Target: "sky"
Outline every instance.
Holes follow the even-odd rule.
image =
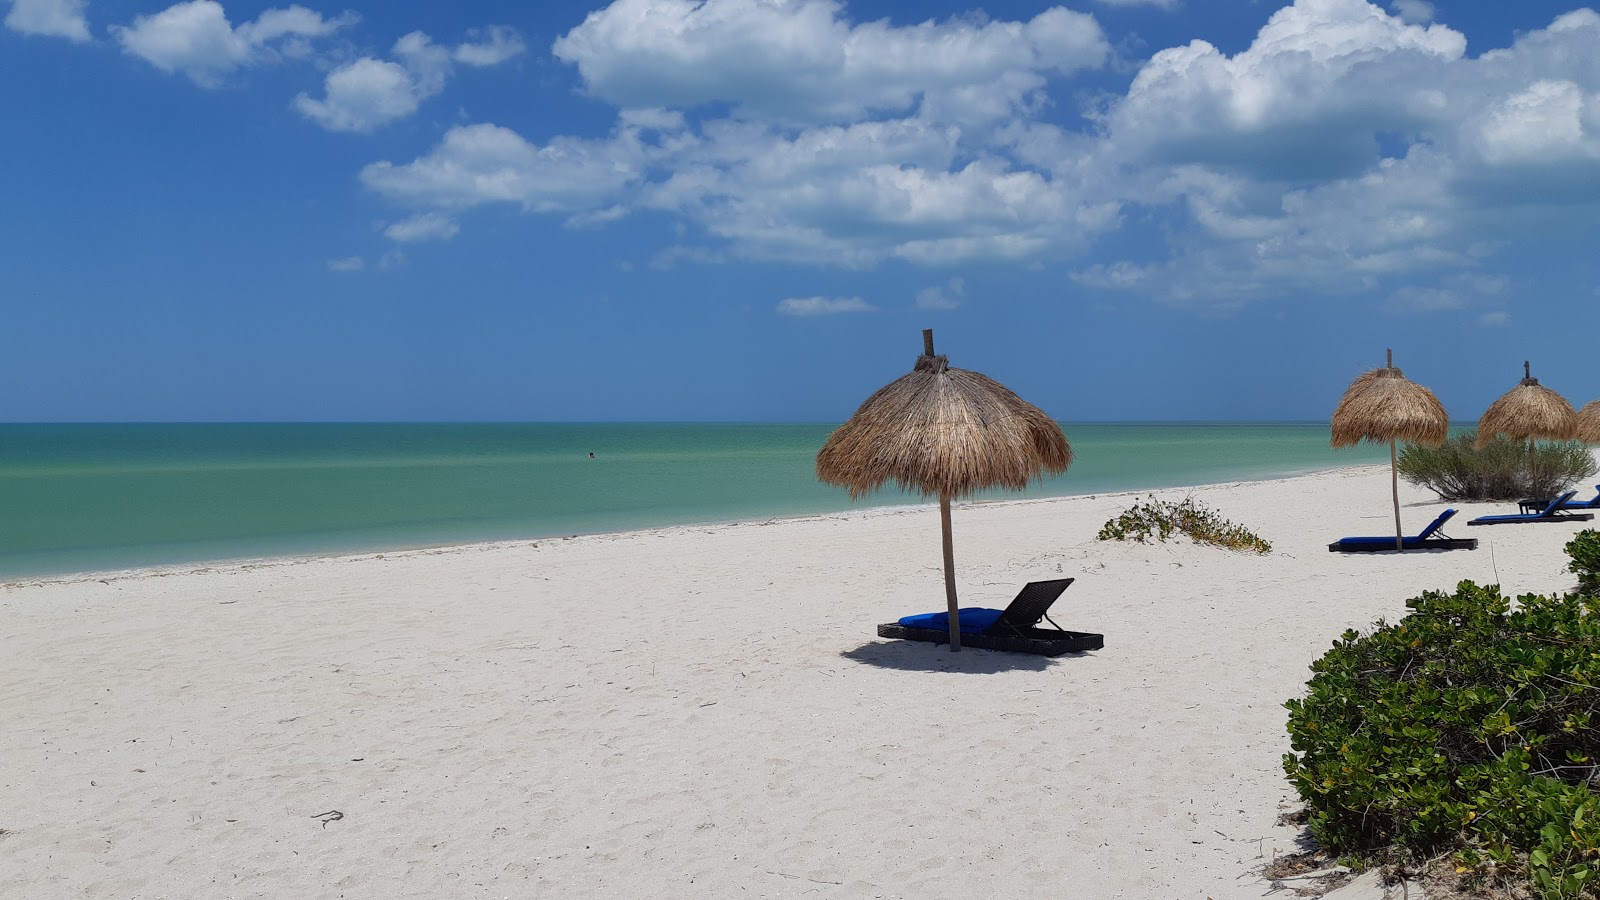
[[[246,3],[236,0],[0,0],[0,421],[842,421],[877,387],[911,370],[926,327],[954,366],[984,371],[1061,420],[1325,420],[1350,380],[1394,349],[1397,366],[1436,392],[1456,421],[1471,421],[1522,376],[1522,364],[1577,405],[1600,397],[1600,12],[1568,2],[1297,0],[1084,0],[1067,5],[1017,0],[685,0]]]

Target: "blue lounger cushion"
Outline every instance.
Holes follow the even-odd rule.
[[[1559,520],[1563,519],[1582,520],[1580,516],[1558,514],[1562,506],[1570,501],[1577,491],[1568,491],[1563,494],[1550,500],[1549,504],[1539,513],[1521,514],[1489,515],[1479,517],[1470,521],[1468,525],[1526,522],[1544,520]]]
[[[993,625],[1002,615],[1003,610],[980,608],[964,608],[959,610],[959,629],[962,634],[974,634],[983,632]],[[910,628],[930,629],[947,631],[949,626],[949,612],[939,612],[905,616],[898,620],[900,625]]]
[[[1403,546],[1420,546],[1448,520],[1458,512],[1454,509],[1446,509],[1432,522],[1417,535],[1403,537]],[[1364,546],[1394,545],[1395,539],[1391,536],[1378,537],[1372,536],[1342,537],[1337,543],[1345,545]]]
[[[1393,536],[1382,537],[1366,536],[1343,537],[1336,543],[1347,546],[1362,546],[1385,547],[1393,548],[1396,542]],[[1430,545],[1425,538],[1410,536],[1404,536],[1401,541],[1402,548],[1424,548]]]

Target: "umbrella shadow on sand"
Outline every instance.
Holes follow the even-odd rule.
[[[878,668],[925,672],[943,672],[986,675],[1014,671],[1045,671],[1057,665],[1057,661],[1086,655],[1079,652],[1055,658],[1016,653],[971,650],[952,655],[944,645],[907,641],[869,642],[853,649],[839,652],[842,658]]]

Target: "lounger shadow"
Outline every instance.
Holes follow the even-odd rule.
[[[1558,497],[1552,498],[1543,510],[1537,513],[1525,514],[1514,514],[1483,516],[1469,521],[1468,526],[1517,523],[1585,521],[1594,519],[1593,513],[1574,514],[1562,511],[1562,507],[1575,495],[1577,491],[1568,491]]]
[[[1596,485],[1596,496],[1587,501],[1569,501],[1558,507],[1562,511],[1574,511],[1594,509],[1600,509],[1600,485]],[[1519,510],[1524,513],[1536,513],[1546,507],[1550,501],[1549,497],[1541,498],[1523,499],[1518,501]]]
[[[1417,535],[1402,537],[1402,550],[1436,550],[1477,549],[1478,539],[1456,539],[1445,536],[1441,530],[1444,523],[1458,513],[1456,509],[1447,509]],[[1330,552],[1371,552],[1394,551],[1396,542],[1393,536],[1363,536],[1359,537],[1346,537],[1328,545]]]
[[[961,645],[965,647],[1052,656],[1103,648],[1103,635],[1068,631],[1058,628],[1036,628],[1041,619],[1055,623],[1046,615],[1050,607],[1075,578],[1028,583],[1003,611],[974,608],[961,610]],[[907,616],[898,622],[879,625],[876,632],[883,638],[923,641],[939,644],[949,642],[948,613]]]

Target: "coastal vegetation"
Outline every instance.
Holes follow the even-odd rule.
[[[1284,768],[1304,803],[1310,835],[1328,852],[1365,863],[1432,864],[1470,888],[1503,891],[1495,896],[1600,898],[1600,708],[1600,595],[1519,596],[1515,605],[1495,587],[1462,581],[1453,593],[1429,592],[1406,602],[1411,612],[1394,625],[1380,621],[1369,635],[1348,631],[1315,664],[1306,697],[1287,702],[1292,751],[1284,757]],[[1600,534],[1589,530],[1574,540],[1573,568],[1592,585],[1600,552]]]
[[[1098,540],[1150,542],[1152,538],[1164,542],[1176,534],[1186,535],[1197,543],[1222,547],[1228,549],[1263,554],[1271,552],[1271,544],[1242,526],[1223,519],[1220,515],[1192,498],[1177,502],[1158,500],[1152,496],[1140,501],[1103,525],[1097,535]]]
[[[1584,444],[1577,441],[1523,443],[1496,435],[1477,448],[1475,431],[1455,435],[1436,449],[1409,443],[1400,452],[1398,463],[1399,476],[1410,483],[1435,491],[1441,499],[1451,501],[1511,501],[1554,496],[1600,471]]]
[[[1600,595],[1600,532],[1593,529],[1586,529],[1578,532],[1564,547],[1570,559],[1568,569],[1578,575],[1578,590],[1585,593]]]

